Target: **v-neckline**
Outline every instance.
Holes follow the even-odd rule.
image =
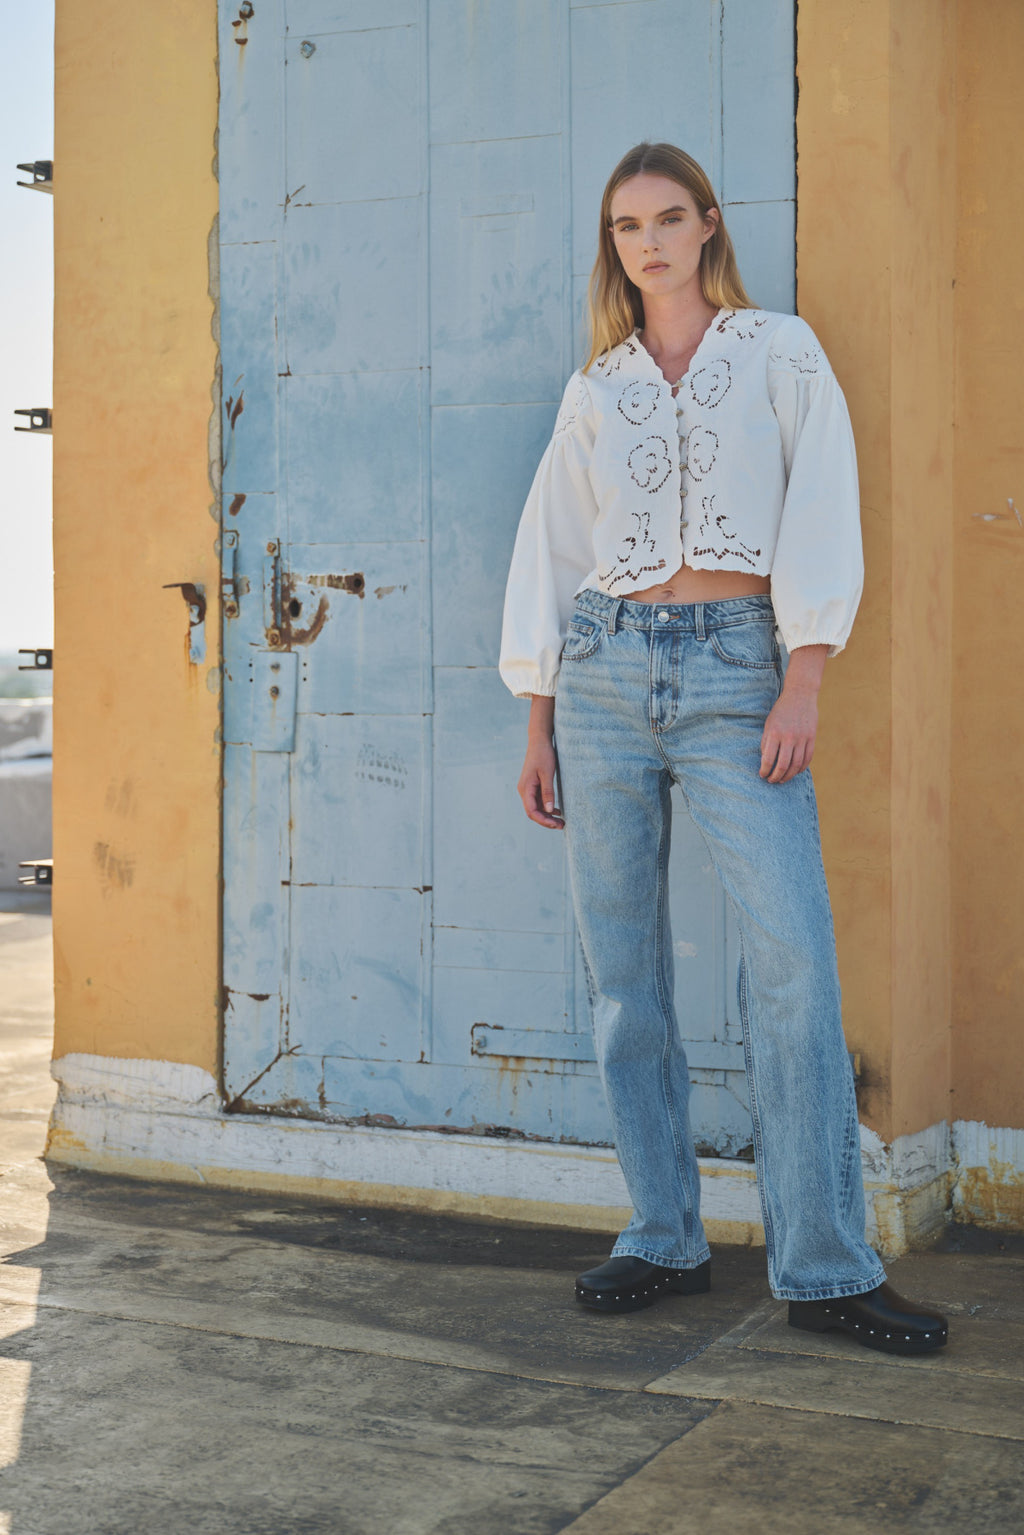
[[[675,382],[670,381],[645,345],[639,338],[640,327],[635,328],[633,336],[664,383],[668,386],[673,398],[694,370],[694,366],[711,333],[726,310],[726,306],[722,306],[715,313],[701,337],[691,357],[686,369]]]

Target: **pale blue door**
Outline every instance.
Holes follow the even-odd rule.
[[[517,0],[221,0],[220,313],[223,384],[223,560],[225,595],[224,1089],[235,1108],[591,1142],[611,1139],[593,1059],[560,837],[527,823],[515,794],[528,706],[509,697],[495,672],[503,585],[519,512],[568,375],[580,360],[582,303],[602,183],[619,155],[639,138],[673,139],[705,163],[721,193],[748,287],[765,308],[794,308],[793,6],[753,0]],[[702,845],[679,807],[671,880],[679,1014],[695,1081],[694,1126],[702,1150],[734,1151],[750,1140],[735,995],[736,952],[724,900]]]

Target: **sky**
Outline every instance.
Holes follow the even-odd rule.
[[[17,170],[18,163],[53,158],[53,0],[0,0],[4,45],[0,53],[0,569],[4,576],[0,606],[0,655],[28,646],[51,646],[53,632],[51,506],[52,438],[14,431],[16,408],[52,405],[52,241],[54,197],[16,186],[32,176]]]

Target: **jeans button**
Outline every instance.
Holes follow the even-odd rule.
[[[664,622],[668,621],[670,618],[670,614],[666,611],[662,610],[657,614],[659,621]]]

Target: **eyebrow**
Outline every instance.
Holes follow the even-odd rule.
[[[660,218],[672,213],[688,211],[681,205],[675,205],[662,211],[654,216]],[[613,227],[625,222],[639,222],[636,216],[624,214],[613,220],[612,223]]]

